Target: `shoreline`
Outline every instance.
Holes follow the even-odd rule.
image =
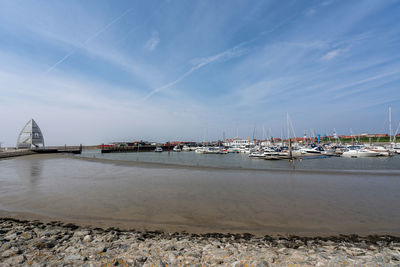
[[[388,236],[400,239],[400,235],[399,231],[344,231],[332,230],[322,227],[318,229],[313,228],[305,229],[287,228],[286,226],[272,225],[268,227],[259,228],[253,228],[246,225],[235,227],[226,227],[207,225],[209,226],[177,223],[175,224],[168,223],[145,221],[125,220],[109,218],[83,218],[69,218],[46,215],[30,212],[26,212],[6,210],[0,208],[0,219],[5,218],[12,220],[23,221],[38,221],[46,224],[56,222],[63,224],[72,224],[82,228],[98,228],[105,229],[112,228],[121,231],[151,231],[167,233],[183,233],[197,235],[206,235],[212,233],[217,233],[222,235],[239,234],[248,234],[257,237],[269,236],[275,238],[285,236],[295,236],[301,238],[324,238],[346,236],[358,236],[362,238],[367,238],[370,236]]]
[[[193,234],[182,232],[169,233],[160,231],[139,231],[133,230],[125,231],[115,228],[84,227],[69,223],[54,221],[46,223],[39,221],[20,220],[12,218],[0,218],[0,266],[31,265],[41,265],[46,264],[55,265],[66,264],[70,266],[86,264],[96,266],[111,264],[119,264],[123,266],[180,265],[194,264],[198,266],[211,265],[219,265],[242,266],[246,265],[263,266],[280,266],[284,265],[313,266],[340,265],[394,266],[400,263],[400,237],[384,235],[373,235],[362,237],[355,235],[343,235],[324,237],[274,236],[265,236],[259,237],[249,234],[223,234],[219,233]]]
[[[400,169],[378,170],[354,169],[355,170],[341,169],[301,169],[263,168],[228,167],[206,166],[194,165],[190,165],[171,163],[137,161],[120,160],[100,158],[96,158],[80,156],[73,156],[69,154],[33,154],[18,156],[20,158],[39,157],[43,159],[57,159],[61,158],[66,159],[74,159],[79,161],[83,161],[106,164],[120,166],[128,166],[142,168],[172,169],[180,169],[204,171],[231,171],[238,172],[236,171],[255,172],[288,173],[313,174],[323,174],[346,175],[361,175],[372,176],[381,175],[398,177],[400,174]],[[14,157],[10,158],[5,158],[0,160],[11,160],[16,158]]]

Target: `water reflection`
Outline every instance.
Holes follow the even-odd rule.
[[[43,161],[39,159],[24,159],[20,158],[22,159],[16,160],[16,170],[19,177],[21,181],[25,184],[33,185],[37,185],[40,181],[43,169]]]
[[[266,169],[308,170],[368,170],[377,171],[400,170],[400,156],[375,158],[361,158],[353,159],[349,158],[337,157],[314,159],[295,160],[290,162],[286,160],[270,161],[249,158],[247,154],[230,154],[226,155],[204,154],[199,154],[192,152],[186,152],[180,153],[167,151],[166,153],[143,152],[137,153],[108,153],[104,154],[91,152],[84,153],[77,157],[87,157],[112,160],[131,161],[154,163],[161,163],[194,166],[233,168]]]
[[[43,214],[59,219],[65,218],[93,224],[113,226],[120,225],[130,228],[160,229],[161,224],[168,231],[186,230],[217,231],[243,231],[263,234],[270,233],[324,233],[328,234],[347,233],[388,233],[399,234],[400,217],[399,194],[400,181],[398,173],[400,157],[394,157],[381,162],[389,166],[387,170],[364,172],[328,172],[237,170],[230,169],[157,167],[113,162],[109,164],[102,160],[82,160],[76,157],[57,155],[33,155],[0,162],[0,207],[12,211],[28,211],[35,214]],[[205,165],[213,161],[216,166],[241,166],[233,164],[239,162],[247,162],[247,166],[262,166],[276,163],[259,160],[250,161],[243,154],[232,155],[201,157],[193,153],[176,153],[170,152],[170,162],[182,160],[193,165],[197,163]],[[321,165],[330,163],[338,168],[346,163],[346,159],[334,158],[325,160],[303,160],[309,169],[321,170]],[[142,153],[125,154],[126,159],[139,159],[146,161],[166,160],[168,153]],[[362,169],[356,163],[371,162],[347,159],[353,163],[355,169]],[[108,157],[122,158],[122,154],[104,155]],[[287,161],[279,161],[278,164],[289,166]],[[95,156],[101,158],[101,154],[92,153],[90,159]],[[296,164],[296,170],[301,169]]]

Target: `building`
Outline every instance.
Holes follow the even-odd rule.
[[[254,140],[243,140],[239,138],[234,138],[232,139],[226,139],[224,143],[223,142],[223,146],[229,147],[240,148],[238,147],[254,146],[255,144]]]
[[[45,147],[43,135],[39,127],[36,122],[32,119],[26,123],[26,124],[19,134],[16,147],[19,149],[30,149],[32,148]]]

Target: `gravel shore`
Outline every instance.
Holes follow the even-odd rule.
[[[185,233],[167,233],[155,231],[123,231],[112,228],[106,229],[83,227],[58,222],[44,223],[37,221],[23,221],[4,217],[0,222],[0,266],[179,266],[183,265],[202,266],[343,266],[400,266],[400,238],[391,236],[375,236],[361,237],[354,235],[349,236],[321,237],[270,236],[258,237],[248,234],[205,234],[201,235]]]

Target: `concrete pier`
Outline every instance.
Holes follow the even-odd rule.
[[[153,145],[143,145],[141,146],[130,146],[112,147],[108,147],[102,146],[101,148],[101,152],[104,153],[109,153],[128,152],[146,152],[153,151],[155,150],[157,146]],[[162,145],[164,146],[160,146],[163,150],[164,151],[172,151],[175,145]]]
[[[32,151],[27,149],[23,149],[25,150],[18,150],[4,151],[0,151],[0,159],[5,158],[7,158],[21,156],[34,154],[36,153]]]
[[[80,154],[82,150],[82,146],[54,146],[50,147],[41,148],[29,149],[15,149],[0,151],[0,159],[29,155],[40,153],[44,154],[61,153],[65,153]]]

